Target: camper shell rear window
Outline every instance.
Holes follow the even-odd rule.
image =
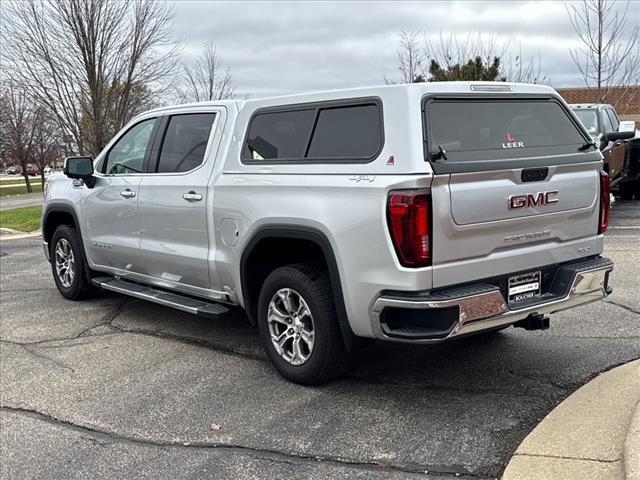
[[[564,105],[552,97],[474,97],[426,97],[423,101],[423,117],[425,160],[431,163],[436,173],[450,173],[538,166],[585,161],[584,155],[578,155],[596,149],[588,145],[591,141]]]

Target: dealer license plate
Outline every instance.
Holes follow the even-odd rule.
[[[541,271],[535,271],[509,277],[508,282],[508,302],[511,304],[516,304],[539,296],[541,292]]]

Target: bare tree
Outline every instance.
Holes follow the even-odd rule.
[[[55,2],[13,1],[5,7],[2,36],[6,64],[3,68],[7,74],[20,81],[33,97],[53,114],[61,130],[71,136],[80,153],[96,154],[139,108],[151,100],[162,81],[170,77],[176,64],[176,52],[171,46],[169,26],[173,11],[165,3],[152,0],[59,0]]]
[[[185,84],[180,92],[181,100],[186,102],[191,101],[196,102],[227,99],[232,97],[234,93],[229,67],[225,68],[221,56],[212,42],[208,42],[204,44],[202,53],[197,59],[194,65],[190,66],[185,64],[182,67],[185,79]]]
[[[42,186],[44,187],[45,179],[45,169],[54,161],[57,150],[59,140],[61,136],[56,123],[49,111],[44,106],[36,106],[33,110],[34,124],[33,139],[31,151],[29,153],[29,157],[31,161],[38,169],[41,179]]]
[[[486,71],[500,68],[500,61],[505,55],[508,45],[499,45],[494,36],[490,35],[483,35],[482,32],[470,33],[462,39],[454,32],[445,36],[441,30],[436,40],[424,35],[425,54],[430,63],[430,70],[435,69],[436,66],[444,70],[453,70],[457,66],[462,66],[471,61],[482,66],[482,70]],[[500,74],[497,70],[496,77]]]
[[[522,52],[522,44],[518,44],[518,54],[512,55],[513,48],[510,42],[499,42],[492,34],[486,35],[479,31],[461,38],[454,32],[444,36],[441,31],[436,40],[425,35],[424,39],[426,55],[430,62],[429,72],[432,76],[434,71],[466,71],[467,75],[459,80],[486,80],[490,79],[504,81],[540,84],[549,82],[549,77],[543,73],[540,52],[538,52],[537,63],[535,58],[525,59]]]
[[[33,191],[27,171],[27,165],[34,141],[36,122],[32,103],[24,91],[20,89],[11,81],[6,81],[2,85],[0,106],[1,104],[0,132],[6,145],[9,156],[20,164],[28,194]]]
[[[424,82],[426,79],[425,63],[426,55],[418,40],[419,36],[419,32],[415,31],[407,31],[401,30],[398,43],[397,54],[398,70],[400,73],[400,79],[399,83],[409,83]],[[397,83],[395,81],[385,78],[385,82],[389,84]]]
[[[507,60],[502,66],[502,75],[511,82],[541,84],[545,84],[549,83],[549,77],[542,71],[540,51],[538,52],[537,61],[532,56],[528,61],[523,57],[521,43],[519,47],[519,52],[515,57],[509,54]]]
[[[627,29],[627,16],[630,4],[628,0],[623,9],[616,9],[616,0],[583,0],[579,3],[573,3],[566,6],[573,27],[582,44],[580,48],[570,51],[572,58],[586,85],[596,91],[597,101],[601,103],[607,101],[613,87],[625,86],[640,83],[640,26],[636,25]],[[630,97],[623,101],[632,101]]]
[[[27,170],[27,163],[34,164],[39,171],[43,186],[45,179],[45,168],[53,160],[52,154],[57,147],[57,142],[61,136],[57,124],[51,114],[44,106],[40,105],[13,81],[7,81],[2,83],[0,91],[0,135],[9,156],[20,163],[27,191],[32,193],[32,186]]]
[[[410,32],[401,31],[398,43],[398,67],[401,83],[430,81],[469,80],[496,80],[535,83],[544,83],[548,81],[547,77],[542,73],[540,56],[536,65],[534,58],[528,61],[523,60],[521,45],[519,55],[514,56],[509,53],[510,47],[509,42],[499,42],[493,35],[485,35],[480,31],[460,37],[454,32],[445,35],[441,30],[437,35],[430,36],[423,32],[423,40],[419,42],[419,32],[414,31]],[[385,78],[385,83],[395,83],[395,81]]]

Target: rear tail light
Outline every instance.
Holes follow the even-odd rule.
[[[602,234],[607,230],[609,218],[610,202],[610,180],[608,175],[605,171],[600,171],[600,209],[598,230],[598,234]]]
[[[388,222],[392,240],[400,262],[404,267],[423,267],[431,264],[430,207],[430,198],[427,192],[423,190],[404,190],[390,192],[388,199]]]

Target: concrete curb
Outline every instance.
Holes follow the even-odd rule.
[[[625,442],[624,455],[624,465],[626,477],[626,480],[640,480],[640,402],[636,404],[635,409],[627,435]]]
[[[537,427],[529,434],[518,448],[505,470],[502,480],[556,479],[571,480],[598,479],[607,480],[624,479],[626,465],[630,464],[629,470],[640,464],[635,439],[638,428],[630,428],[632,417],[636,423],[635,411],[640,399],[640,360],[636,360],[603,373],[572,394],[547,415]],[[640,477],[627,477],[636,480]],[[633,435],[628,439],[628,432]],[[625,453],[627,441],[628,449]]]
[[[41,232],[39,230],[32,232],[23,232],[7,228],[0,228],[0,240],[9,240],[27,238],[36,237],[41,235]]]

